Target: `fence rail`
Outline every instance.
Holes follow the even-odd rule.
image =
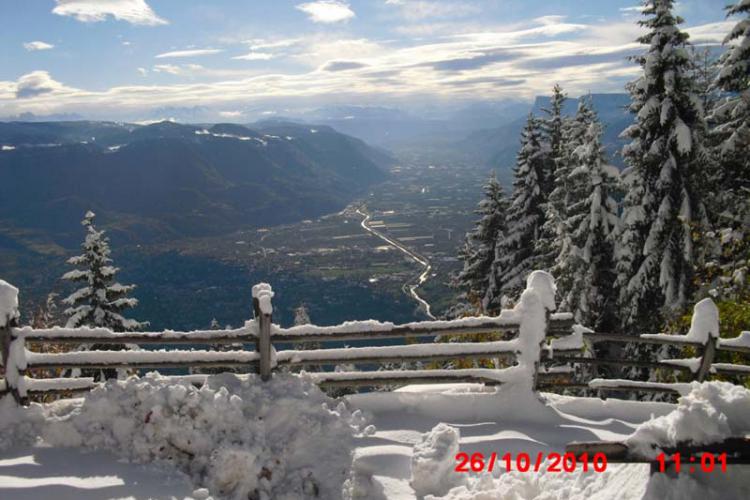
[[[675,370],[702,382],[713,375],[750,376],[750,366],[714,362],[717,352],[750,354],[750,332],[731,340],[719,339],[718,310],[709,299],[696,304],[694,320],[698,325],[687,335],[643,335],[636,337],[614,333],[598,333],[575,325],[571,313],[554,313],[554,281],[549,274],[537,270],[530,277],[519,304],[513,310],[503,310],[499,316],[466,318],[448,321],[423,321],[399,325],[374,321],[353,321],[334,326],[303,325],[285,329],[273,323],[273,291],[268,284],[253,286],[253,318],[237,329],[182,332],[171,331],[118,333],[102,328],[63,328],[35,329],[17,326],[19,315],[14,302],[0,312],[0,342],[5,379],[0,379],[0,394],[11,392],[20,403],[31,393],[69,393],[89,390],[98,384],[91,378],[34,378],[29,376],[33,371],[77,368],[90,369],[242,368],[267,380],[277,368],[305,366],[373,365],[416,362],[438,362],[463,359],[493,359],[503,362],[508,368],[492,369],[394,370],[314,373],[310,376],[321,385],[353,387],[421,383],[461,382],[498,384],[522,380],[533,388],[585,389],[681,393],[685,385],[597,379],[588,384],[572,381],[572,365],[603,365]],[[694,348],[701,356],[688,360],[667,360],[603,359],[584,355],[584,345],[602,342],[657,344]],[[292,345],[312,342],[419,338],[499,334],[508,340],[479,342],[415,343],[406,345],[312,349],[293,349]],[[156,345],[182,347],[175,350],[96,350],[53,353],[32,352],[25,348],[29,345],[68,344],[151,346]],[[0,279],[0,296],[15,296],[17,290]],[[185,350],[185,346],[224,345],[224,350]],[[193,375],[185,378],[197,382],[204,380],[205,376]],[[288,348],[277,352],[275,346]]]

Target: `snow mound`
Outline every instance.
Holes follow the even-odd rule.
[[[210,376],[200,389],[186,382],[173,382],[154,373],[142,378],[132,377],[123,381],[111,381],[87,395],[81,406],[65,418],[49,420],[43,432],[44,441],[54,446],[82,446],[110,449],[129,460],[140,463],[157,461],[170,463],[190,476],[197,487],[207,488],[214,498],[271,498],[282,500],[315,498],[338,499],[342,497],[342,488],[351,468],[355,435],[365,422],[360,412],[350,413],[342,402],[339,406],[307,378],[288,374],[277,374],[270,381],[261,383],[256,377],[241,379],[231,374]]]
[[[667,415],[650,420],[640,425],[626,441],[631,450],[649,457],[654,457],[660,453],[660,448],[673,447],[680,443],[691,442],[695,444],[708,444],[722,441],[730,437],[743,437],[750,432],[750,390],[725,382],[708,382],[704,383],[692,382],[692,389],[687,395],[680,397],[677,408]]]
[[[44,415],[39,406],[33,406],[29,408],[19,406],[11,395],[8,394],[0,398],[0,437],[0,451],[4,451],[15,446],[30,445],[36,442],[37,430],[44,420]]]
[[[411,479],[410,484],[416,493],[420,497],[430,494],[437,495],[445,494],[453,487],[461,484],[462,478],[455,470],[455,458],[459,449],[459,440],[460,434],[459,430],[441,422],[429,432],[423,434],[420,441],[414,447],[411,465]]]
[[[710,337],[719,338],[719,309],[711,299],[703,299],[695,305],[691,323],[691,327],[686,337],[689,340],[705,344]]]
[[[5,327],[7,323],[18,318],[18,289],[11,285],[5,281],[0,279],[0,328]]]

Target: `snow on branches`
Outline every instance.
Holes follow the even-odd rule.
[[[88,210],[81,224],[86,228],[86,236],[82,245],[83,253],[68,260],[69,264],[80,267],[68,272],[62,276],[63,280],[82,284],[80,288],[64,299],[63,303],[69,306],[64,312],[68,318],[66,327],[73,328],[84,326],[108,328],[117,332],[125,332],[138,330],[146,324],[132,319],[127,319],[122,315],[123,311],[135,307],[138,303],[137,299],[128,297],[136,285],[122,285],[114,280],[119,269],[111,265],[109,241],[104,235],[104,231],[97,230],[94,224],[95,214]]]
[[[632,101],[630,109],[635,116],[634,124],[621,134],[631,141],[622,151],[628,167],[624,178],[628,191],[624,201],[623,219],[617,249],[621,313],[626,327],[649,330],[659,327],[661,314],[653,314],[655,308],[663,307],[674,312],[684,307],[692,292],[694,267],[697,259],[692,238],[692,229],[703,222],[703,214],[701,177],[706,164],[703,146],[706,130],[701,102],[695,94],[695,84],[690,74],[691,62],[687,47],[688,35],[677,27],[683,20],[673,14],[673,0],[647,0],[643,12],[646,19],[639,23],[649,31],[638,40],[649,47],[646,53],[633,59],[642,66],[643,75],[629,85]]]

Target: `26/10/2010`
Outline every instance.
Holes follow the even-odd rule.
[[[561,472],[574,473],[580,464],[584,473],[590,470],[597,472],[604,472],[607,467],[607,457],[602,453],[597,453],[590,457],[588,453],[584,453],[578,456],[572,453],[561,454],[553,452],[545,455],[542,451],[537,453],[534,460],[528,453],[519,453],[514,457],[509,452],[498,458],[498,453],[494,452],[485,460],[485,455],[479,452],[470,454],[462,452],[457,454],[455,458],[457,464],[454,470],[458,472],[493,472],[496,464],[499,460],[508,472],[515,470],[521,472],[539,472],[543,470],[547,472]]]

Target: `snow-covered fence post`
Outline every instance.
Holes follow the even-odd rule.
[[[545,343],[551,314],[556,308],[555,299],[556,287],[554,279],[550,273],[543,271],[534,271],[528,276],[526,288],[522,294],[516,309],[520,311],[521,317],[519,332],[520,351],[517,357],[518,365],[528,373],[528,377],[532,390],[536,390],[537,382],[537,376],[541,355],[542,346]]]
[[[12,328],[18,326],[19,313],[18,306],[18,289],[3,280],[0,280],[0,337],[1,359],[5,374],[5,380],[7,389],[19,404],[24,402],[26,394],[22,372],[26,367],[24,338],[14,339],[12,335]]]
[[[273,291],[270,285],[265,283],[254,285],[252,292],[253,296],[253,305],[256,322],[258,326],[258,339],[256,343],[256,348],[260,356],[258,373],[263,381],[270,379],[272,367],[272,354],[271,331],[273,307],[272,304]]]
[[[695,305],[691,323],[691,327],[688,336],[704,344],[700,366],[694,378],[695,381],[703,382],[708,377],[714,358],[717,347],[719,336],[719,311],[712,299],[706,298]]]

